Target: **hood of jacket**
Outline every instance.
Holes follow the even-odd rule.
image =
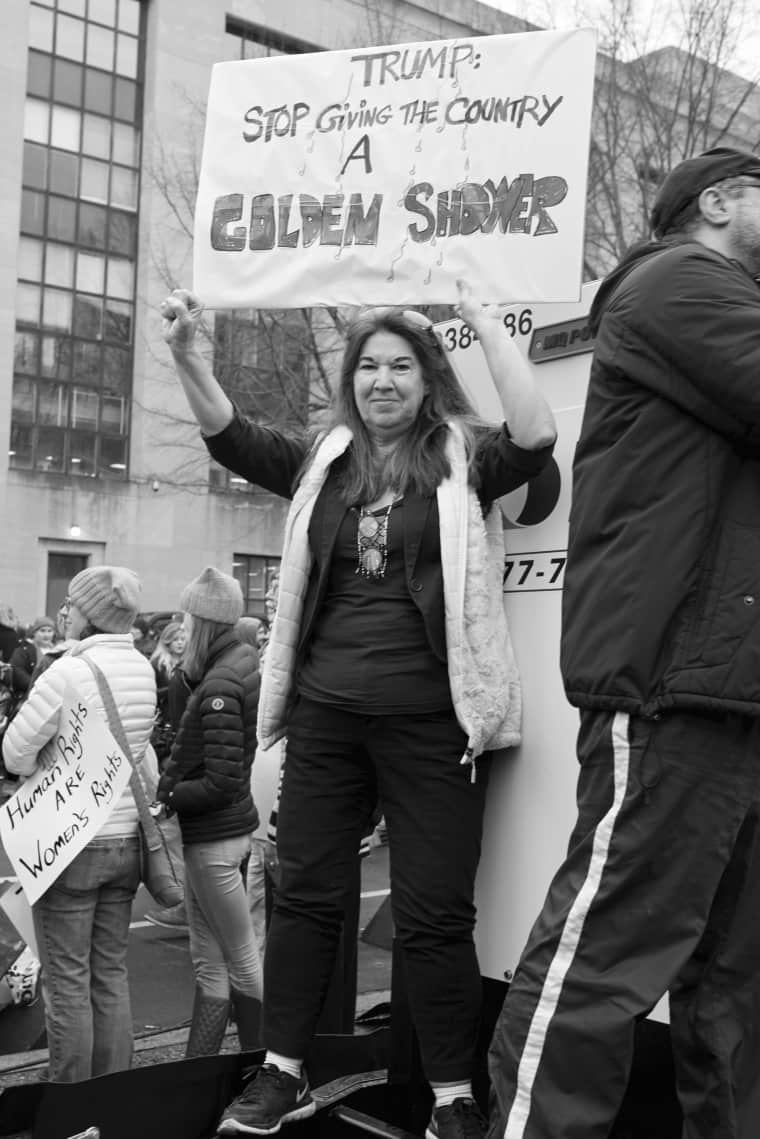
[[[620,284],[634,269],[647,260],[671,247],[674,242],[646,241],[630,248],[620,262],[603,280],[592,302],[589,317],[590,326],[595,337],[598,332],[602,316]]]

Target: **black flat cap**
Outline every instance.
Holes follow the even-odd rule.
[[[666,234],[682,209],[697,197],[705,188],[723,180],[741,175],[753,175],[760,178],[760,157],[749,152],[723,147],[716,147],[680,163],[668,174],[658,193],[651,215],[651,228],[656,238]]]

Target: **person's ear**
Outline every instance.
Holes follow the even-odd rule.
[[[698,202],[702,216],[707,222],[715,226],[725,226],[730,221],[733,214],[731,207],[732,198],[720,185],[706,187],[699,195]]]

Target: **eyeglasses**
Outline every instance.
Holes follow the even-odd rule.
[[[692,196],[681,205],[660,232],[660,236],[664,236],[677,229],[683,217],[704,190],[719,188],[730,183],[730,188],[743,187],[760,189],[760,174],[756,177],[752,175],[732,175],[710,184]]]
[[[760,176],[755,177],[751,175],[744,176],[738,175],[736,176],[730,176],[714,183],[712,188],[718,188],[727,184],[732,188],[740,187],[741,188],[756,188],[760,189]]]
[[[64,616],[68,615],[72,604],[70,596],[66,596],[60,606],[58,611],[60,615]]]

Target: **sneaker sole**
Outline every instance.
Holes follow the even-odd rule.
[[[316,1110],[316,1104],[312,1101],[302,1107],[293,1110],[283,1115],[276,1123],[269,1127],[247,1125],[233,1119],[222,1120],[216,1133],[221,1136],[239,1134],[270,1135],[279,1131],[283,1123],[301,1120],[312,1116]]]

